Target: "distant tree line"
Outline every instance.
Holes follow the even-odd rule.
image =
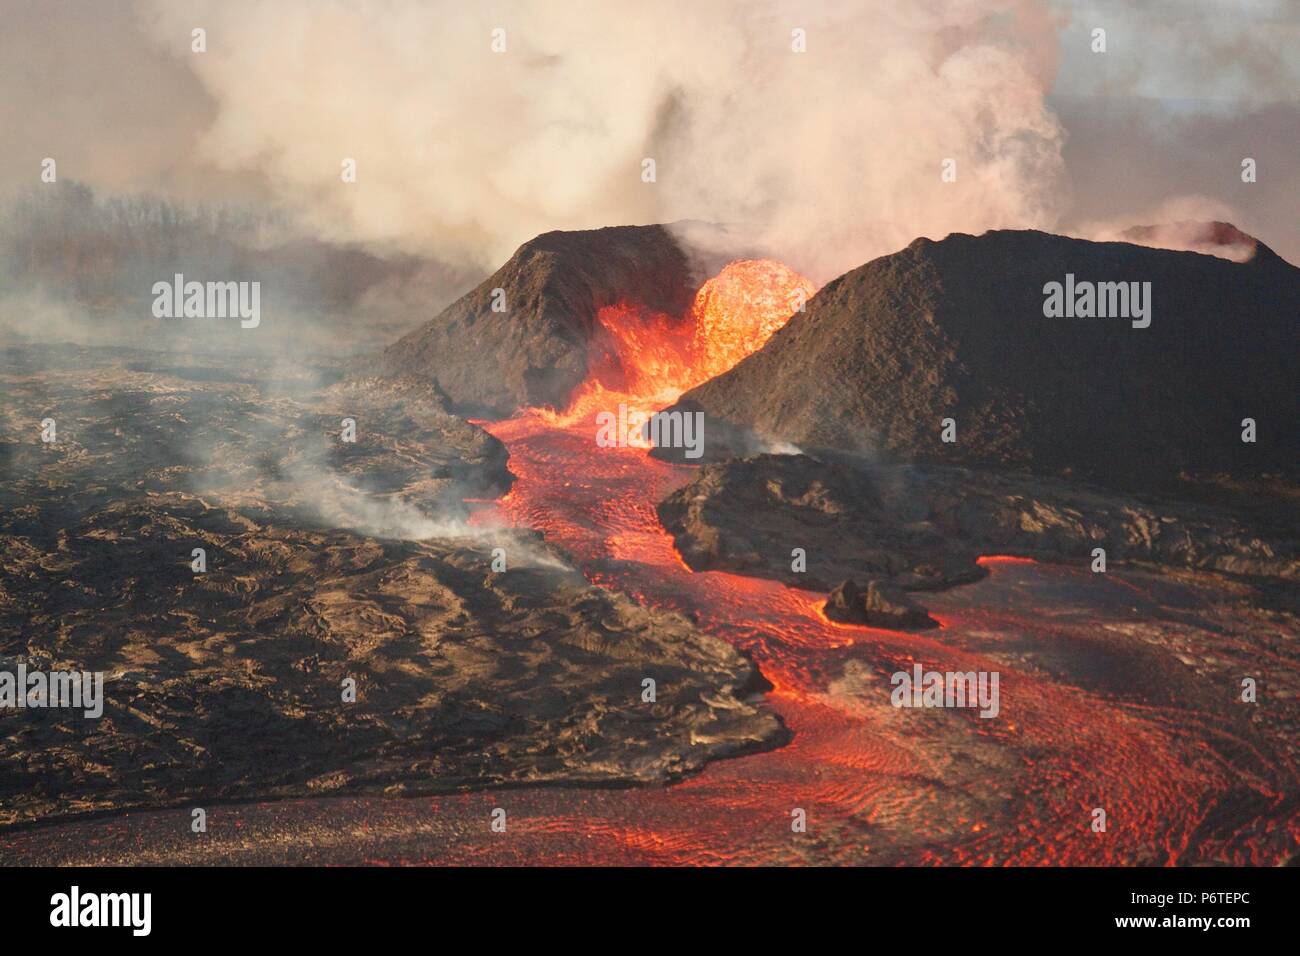
[[[297,235],[281,212],[238,206],[184,206],[152,194],[135,194],[101,197],[81,182],[66,180],[25,188],[0,202],[0,271],[5,293],[32,291],[75,302],[92,313],[147,314],[155,281],[170,281],[175,272],[200,281],[261,281],[264,307],[376,320],[382,324],[426,319],[431,313],[423,303],[438,299],[457,279],[435,262],[406,254],[379,256],[357,245],[330,243]],[[351,315],[362,301],[370,314]]]

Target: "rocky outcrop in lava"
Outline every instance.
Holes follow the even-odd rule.
[[[501,269],[433,319],[389,347],[366,368],[385,377],[407,377],[434,383],[455,408],[504,417],[523,405],[564,407],[572,390],[588,376],[588,349],[596,330],[596,315],[601,307],[629,303],[674,317],[684,313],[697,289],[686,257],[666,227],[656,225],[546,233],[524,244]]]
[[[860,588],[853,580],[846,580],[831,591],[824,606],[825,615],[833,621],[902,630],[917,630],[937,627],[938,623],[922,608],[909,599],[902,590],[881,581],[873,579],[867,582],[866,588]]]
[[[716,460],[768,441],[792,443],[806,450],[846,450],[902,460],[1008,468],[1140,489],[1173,484],[1183,473],[1252,476],[1270,472],[1294,478],[1300,468],[1300,430],[1296,429],[1300,342],[1300,272],[1261,245],[1247,263],[1121,243],[1097,243],[1034,232],[995,231],[976,237],[957,233],[937,242],[925,238],[833,280],[759,350],[726,373],[684,394],[678,407],[706,413],[705,451]],[[1126,317],[1046,317],[1046,285],[1072,283],[1150,283],[1150,326],[1141,329]],[[1243,442],[1243,419],[1256,422],[1257,441]],[[953,419],[955,442],[944,442],[944,419]]]
[[[51,348],[0,353],[0,672],[103,671],[103,717],[62,709],[0,707],[0,826],[82,812],[312,794],[441,792],[506,784],[637,785],[669,782],[715,758],[777,745],[788,738],[779,720],[747,699],[762,686],[756,667],[727,643],[704,634],[678,614],[646,609],[620,594],[592,586],[529,532],[478,531],[465,522],[465,495],[497,493],[510,482],[500,442],[442,409],[426,385],[260,381],[267,369],[158,361],[156,356]],[[339,438],[344,415],[358,426],[355,444]],[[55,421],[55,441],[42,442],[42,418]],[[195,548],[204,550],[205,569],[195,573]],[[343,699],[348,679],[355,681],[355,703]]]
[[[840,582],[873,580],[908,591],[934,590],[979,579],[984,573],[976,559],[983,554],[1005,554],[1090,566],[1095,548],[1103,548],[1108,562],[1219,572],[1267,580],[1291,594],[1300,580],[1300,526],[1293,500],[1282,500],[1266,521],[1222,507],[1128,496],[1030,476],[997,474],[950,467],[856,467],[801,455],[764,455],[703,466],[694,480],[663,500],[657,512],[685,562],[694,570],[723,570],[776,579],[797,587],[828,592]],[[833,606],[859,606],[858,597],[847,593]]]
[[[885,579],[911,590],[933,590],[976,580],[983,576],[971,547],[957,547],[926,521],[926,513],[901,474],[877,477],[865,471],[804,456],[763,455],[701,467],[695,479],[667,497],[657,508],[661,523],[672,534],[681,557],[694,571],[723,570],[777,579],[796,587],[827,592],[844,579]],[[801,556],[807,565],[795,568]]]

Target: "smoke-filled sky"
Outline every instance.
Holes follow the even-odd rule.
[[[816,2],[404,2],[400,0],[43,0],[0,0],[0,189],[39,183],[42,158],[55,157],[60,178],[81,180],[101,192],[148,191],[189,201],[254,203],[284,209],[311,235],[430,256],[460,268],[491,270],[528,237],[553,229],[692,219],[728,223],[820,282],[922,235],[1022,226],[1088,234],[1165,218],[1226,218],[1300,263],[1300,4],[1290,0],[1092,0],[899,0]],[[341,182],[343,158],[357,160],[357,183]],[[1257,160],[1258,182],[1240,180],[1244,157]],[[206,30],[206,52],[191,51],[195,27]],[[1106,52],[1092,52],[1094,28],[1106,30]],[[956,182],[940,180],[946,158],[956,160]],[[795,29],[806,32],[806,53],[791,49]],[[495,28],[505,30],[505,52],[491,50]],[[655,159],[655,182],[641,179],[645,158]]]

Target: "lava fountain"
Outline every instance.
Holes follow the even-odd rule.
[[[684,392],[725,371],[761,347],[816,292],[812,282],[777,261],[744,259],[733,261],[700,288],[687,315],[681,318],[650,312],[631,302],[605,307],[598,311],[587,380],[576,390],[567,409],[558,413],[532,408],[522,414],[562,428],[590,418],[594,411],[624,404],[641,413],[652,412],[672,403]]]

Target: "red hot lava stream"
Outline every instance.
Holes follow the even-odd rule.
[[[224,837],[192,841],[188,809],[152,811],[10,834],[0,840],[0,855],[72,862],[171,862],[526,864],[1272,864],[1296,853],[1300,838],[1296,761],[1222,706],[1179,698],[1188,681],[1172,651],[1229,659],[1248,673],[1268,658],[1246,624],[1224,629],[1222,584],[1114,571],[1105,575],[1002,556],[981,559],[992,572],[987,580],[925,598],[943,628],[920,635],[833,624],[819,612],[824,596],[733,574],[689,571],[656,519],[655,504],[693,472],[649,457],[644,448],[598,446],[595,413],[625,404],[639,410],[654,410],[758,348],[812,286],[776,262],[740,262],[707,283],[685,323],[623,307],[603,312],[604,359],[564,413],[535,408],[487,426],[509,449],[514,488],[480,516],[540,530],[593,581],[651,605],[693,615],[700,628],[752,654],[774,688],[765,699],[795,733],[792,743],[775,751],[715,762],[679,785],[643,789],[522,788],[421,798],[345,797],[273,801],[212,808]],[[889,676],[915,663],[937,671],[998,671],[1001,712],[987,721],[967,709],[894,709]],[[497,806],[508,811],[509,835],[492,833],[486,823]],[[794,809],[806,811],[807,832],[791,832]],[[1106,833],[1091,830],[1096,808],[1107,814]]]
[[[722,572],[691,573],[656,518],[655,504],[691,477],[692,469],[652,459],[644,448],[598,446],[595,414],[620,406],[653,411],[757,349],[813,288],[777,262],[735,262],[700,291],[690,329],[626,306],[602,311],[608,355],[563,414],[535,408],[485,427],[507,445],[517,483],[495,506],[495,519],[540,530],[594,582],[629,594],[644,604],[693,614],[702,629],[751,653],[774,688],[767,700],[796,734],[791,745],[769,753],[712,763],[702,774],[674,787],[574,797],[573,792],[528,792],[516,836],[509,853],[482,846],[465,861],[491,859],[595,863],[733,863],[1170,864],[1209,858],[1236,863],[1273,862],[1280,844],[1296,842],[1297,815],[1265,773],[1247,782],[1205,742],[1214,729],[1190,726],[1188,714],[1147,707],[1057,682],[1015,660],[1018,644],[1069,640],[1092,622],[1053,619],[1019,589],[1075,587],[1079,573],[1019,559],[984,559],[994,568],[991,580],[936,599],[942,631],[925,636],[834,624],[819,612],[825,596]],[[896,709],[889,704],[890,676],[919,662],[930,671],[1000,671],[1001,713],[989,721],[968,710]],[[1274,805],[1271,822],[1207,835],[1205,818],[1235,799]],[[808,833],[791,833],[793,809],[807,812]],[[1095,807],[1106,810],[1107,832],[1092,832]],[[970,607],[970,595],[991,593],[993,606]]]

